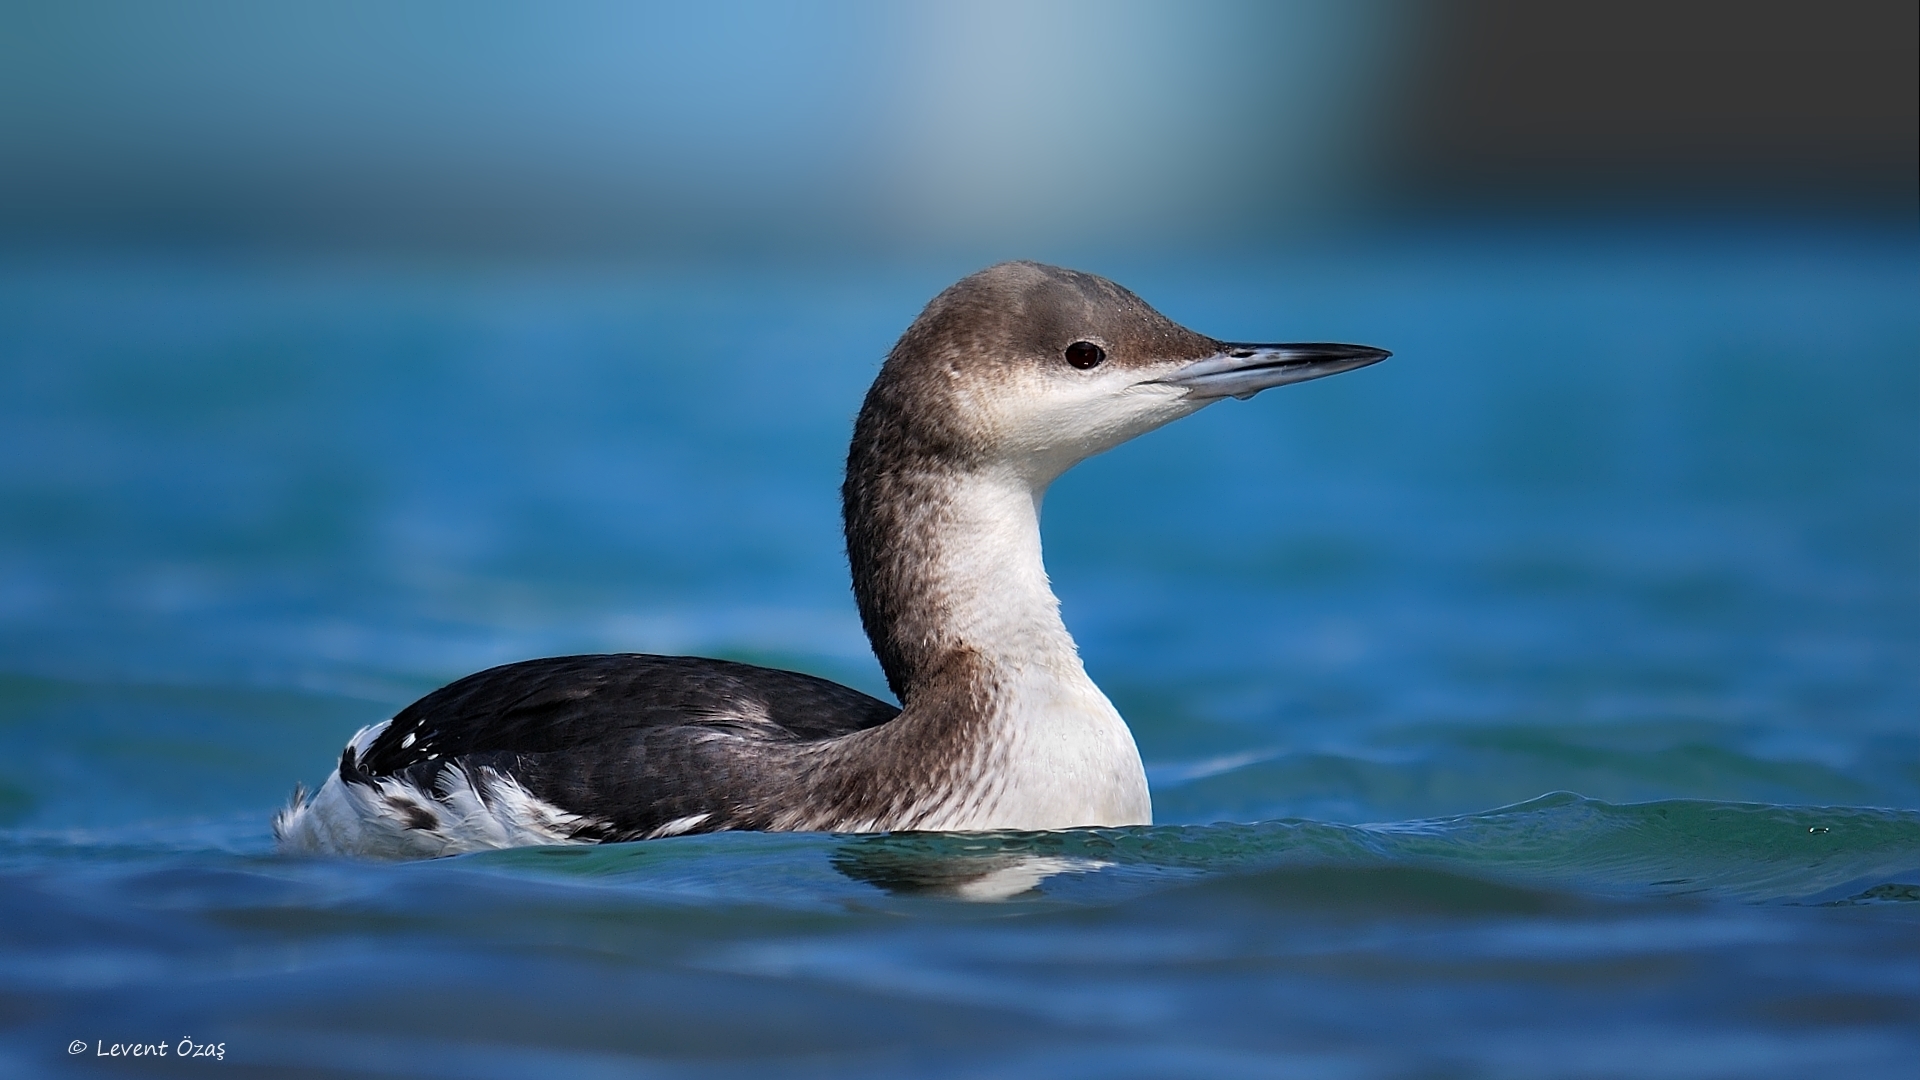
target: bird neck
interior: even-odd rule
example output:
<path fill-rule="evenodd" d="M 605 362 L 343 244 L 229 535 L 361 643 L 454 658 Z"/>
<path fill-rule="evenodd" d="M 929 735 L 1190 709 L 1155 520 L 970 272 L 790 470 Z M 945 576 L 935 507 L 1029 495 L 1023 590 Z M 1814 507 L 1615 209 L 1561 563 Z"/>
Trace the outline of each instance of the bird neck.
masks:
<path fill-rule="evenodd" d="M 1151 823 L 1151 805 L 1140 757 L 1126 723 L 1087 674 L 1062 620 L 1042 562 L 1038 520 L 1042 493 L 1010 470 L 897 470 L 848 478 L 847 531 L 856 592 L 865 626 L 904 711 L 893 722 L 848 736 L 816 778 L 840 794 L 823 801 L 847 808 L 826 825 L 947 830 L 1039 829 Z"/>
<path fill-rule="evenodd" d="M 1044 492 L 1009 468 L 900 468 L 848 482 L 846 529 L 856 597 L 866 629 L 893 690 L 906 705 L 942 673 L 960 667 L 1081 681 L 1086 679 L 1076 647 L 1059 614 L 1042 559 L 1038 512 Z"/>

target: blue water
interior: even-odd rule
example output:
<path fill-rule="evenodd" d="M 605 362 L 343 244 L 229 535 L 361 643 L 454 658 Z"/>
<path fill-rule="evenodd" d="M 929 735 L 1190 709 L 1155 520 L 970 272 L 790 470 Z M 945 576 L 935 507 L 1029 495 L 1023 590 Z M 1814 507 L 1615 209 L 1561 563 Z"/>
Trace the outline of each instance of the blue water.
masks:
<path fill-rule="evenodd" d="M 1156 827 L 1011 836 L 718 835 L 588 849 L 533 849 L 398 866 L 275 856 L 266 819 L 295 782 L 322 779 L 349 733 L 453 677 L 501 661 L 579 651 L 684 651 L 798 668 L 882 693 L 845 586 L 834 500 L 846 434 L 864 386 L 899 329 L 965 265 L 447 266 L 19 256 L 0 264 L 0 1067 L 15 1077 L 219 1069 L 280 1075 L 1783 1077 L 1905 1072 L 1920 1049 L 1920 250 L 1901 240 L 1782 233 L 1665 239 L 1648 235 L 1414 239 L 1260 259 L 1091 262 L 1194 328 L 1228 339 L 1358 340 L 1395 349 L 1386 365 L 1214 408 L 1078 468 L 1048 496 L 1047 560 L 1088 666 L 1135 728 L 1155 791 Z M 222 1047 L 220 1061 L 111 1061 L 99 1049 L 185 1040 Z"/>

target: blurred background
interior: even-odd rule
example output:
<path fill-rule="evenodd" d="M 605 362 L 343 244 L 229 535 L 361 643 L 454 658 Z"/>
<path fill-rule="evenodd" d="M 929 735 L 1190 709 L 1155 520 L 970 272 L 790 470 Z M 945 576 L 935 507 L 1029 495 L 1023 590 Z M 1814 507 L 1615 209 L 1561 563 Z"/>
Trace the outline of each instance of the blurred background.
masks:
<path fill-rule="evenodd" d="M 0 1074 L 72 1076 L 69 1039 L 229 1039 L 233 1067 L 266 1075 L 1081 1076 L 1867 1076 L 1911 1071 L 1920 865 L 1920 333 L 1914 0 L 1297 0 L 601 3 L 0 0 Z M 1187 326 L 1229 340 L 1353 340 L 1394 350 L 1386 364 L 1216 407 L 1077 467 L 1046 498 L 1046 561 L 1089 671 L 1130 721 L 1153 786 L 1155 829 L 1021 838 L 721 836 L 387 865 L 274 857 L 267 821 L 296 781 L 321 782 L 350 733 L 469 671 L 534 656 L 630 650 L 719 656 L 800 669 L 885 694 L 848 592 L 836 498 L 852 417 L 883 356 L 926 300 L 966 272 L 1014 257 L 1105 273 Z M 993 911 L 882 892 L 995 847 L 1072 855 L 1030 895 Z"/>
<path fill-rule="evenodd" d="M 0 13 L 0 239 L 12 244 L 80 243 L 612 254 L 828 249 L 864 252 L 964 251 L 967 255 L 1245 245 L 1291 230 L 1469 211 L 1666 210 L 1866 216 L 1911 224 L 1916 209 L 1915 5 L 1896 0 L 1529 3 L 1524 0 L 1283 0 L 823 3 L 733 0 L 710 3 L 286 3 L 9 0 Z"/>

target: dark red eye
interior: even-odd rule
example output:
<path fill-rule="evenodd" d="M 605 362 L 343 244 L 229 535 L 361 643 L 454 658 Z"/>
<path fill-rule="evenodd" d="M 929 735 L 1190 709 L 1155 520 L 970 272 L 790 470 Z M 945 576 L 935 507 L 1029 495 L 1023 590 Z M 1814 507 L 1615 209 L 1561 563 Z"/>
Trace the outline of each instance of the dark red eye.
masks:
<path fill-rule="evenodd" d="M 1086 341 L 1077 341 L 1067 347 L 1064 354 L 1066 359 L 1073 367 L 1083 370 L 1094 368 L 1105 361 L 1106 353 L 1099 345 Z"/>

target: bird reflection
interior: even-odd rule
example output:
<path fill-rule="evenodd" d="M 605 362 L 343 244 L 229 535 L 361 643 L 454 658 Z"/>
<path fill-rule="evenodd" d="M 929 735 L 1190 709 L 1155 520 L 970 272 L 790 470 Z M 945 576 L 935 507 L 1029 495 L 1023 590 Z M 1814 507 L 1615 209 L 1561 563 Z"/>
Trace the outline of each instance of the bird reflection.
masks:
<path fill-rule="evenodd" d="M 1041 894 L 1044 881 L 1060 874 L 1093 872 L 1111 864 L 1097 859 L 1010 849 L 1006 846 L 972 840 L 956 842 L 949 838 L 881 836 L 850 842 L 831 855 L 831 864 L 848 878 L 875 886 L 895 896 L 943 897 L 975 902 L 994 902 Z"/>

